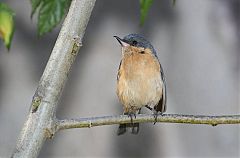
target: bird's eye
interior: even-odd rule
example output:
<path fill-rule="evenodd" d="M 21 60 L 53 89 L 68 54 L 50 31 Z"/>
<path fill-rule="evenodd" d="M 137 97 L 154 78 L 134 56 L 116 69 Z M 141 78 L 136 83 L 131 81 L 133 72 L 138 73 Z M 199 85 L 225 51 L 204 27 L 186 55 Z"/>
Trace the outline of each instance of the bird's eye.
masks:
<path fill-rule="evenodd" d="M 135 46 L 139 43 L 138 42 L 134 40 L 132 43 L 133 46 Z"/>

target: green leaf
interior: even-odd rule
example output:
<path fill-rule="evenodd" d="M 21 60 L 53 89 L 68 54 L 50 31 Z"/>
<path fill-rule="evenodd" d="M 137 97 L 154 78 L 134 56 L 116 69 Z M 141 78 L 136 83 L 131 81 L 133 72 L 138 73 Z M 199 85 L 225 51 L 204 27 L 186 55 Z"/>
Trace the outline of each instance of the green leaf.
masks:
<path fill-rule="evenodd" d="M 175 6 L 176 2 L 176 0 L 172 0 L 172 6 Z"/>
<path fill-rule="evenodd" d="M 39 6 L 42 0 L 31 0 L 31 4 L 32 8 L 31 17 L 31 19 L 34 14 L 35 14 L 36 10 Z"/>
<path fill-rule="evenodd" d="M 0 3 L 0 38 L 2 38 L 4 42 L 4 43 L 8 50 L 10 49 L 10 47 L 14 31 L 14 18 L 15 14 L 6 4 L 2 3 Z"/>
<path fill-rule="evenodd" d="M 140 0 L 140 15 L 141 13 L 140 18 L 140 25 L 143 25 L 145 21 L 146 17 L 148 13 L 149 9 L 153 2 L 153 0 Z"/>
<path fill-rule="evenodd" d="M 66 10 L 67 10 L 69 5 L 71 1 L 69 0 L 42 0 L 40 6 L 38 18 L 38 33 L 41 37 L 44 33 L 46 33 L 52 30 L 61 20 L 65 14 Z"/>

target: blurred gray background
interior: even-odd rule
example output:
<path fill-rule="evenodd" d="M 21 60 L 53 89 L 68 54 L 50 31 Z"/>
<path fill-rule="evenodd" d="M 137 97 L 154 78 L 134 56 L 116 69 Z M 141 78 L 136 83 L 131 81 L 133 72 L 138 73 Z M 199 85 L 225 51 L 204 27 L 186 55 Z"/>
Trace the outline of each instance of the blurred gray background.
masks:
<path fill-rule="evenodd" d="M 122 113 L 122 107 L 118 101 L 115 91 L 117 70 L 121 58 L 120 47 L 118 43 L 112 36 L 117 35 L 121 37 L 130 33 L 140 33 L 150 40 L 157 51 L 167 79 L 168 99 L 167 113 L 221 115 L 239 114 L 240 92 L 240 0 L 177 0 L 176 6 L 172 8 L 170 0 L 156 0 L 151 8 L 144 26 L 139 28 L 139 1 L 133 1 L 123 0 L 119 1 L 107 0 L 98 0 L 94 9 L 85 34 L 83 46 L 69 76 L 57 113 L 58 118 L 73 118 L 110 115 L 117 115 Z M 86 157 L 185 157 L 230 157 L 235 158 L 240 157 L 240 131 L 239 125 L 221 125 L 214 127 L 203 125 L 193 125 L 157 123 L 154 127 L 152 123 L 141 124 L 139 135 L 127 134 L 123 136 L 116 136 L 117 125 L 82 129 L 76 129 L 61 131 L 57 133 L 53 140 L 47 141 L 41 152 L 39 157 L 45 158 Z M 18 135 L 25 120 L 34 93 L 58 34 L 60 26 L 50 33 L 41 38 L 37 38 L 36 27 L 36 19 L 30 20 L 31 7 L 29 1 L 3 0 L 11 6 L 16 12 L 16 29 L 13 39 L 11 50 L 9 54 L 1 41 L 0 46 L 0 157 L 9 157 L 15 145 Z"/>

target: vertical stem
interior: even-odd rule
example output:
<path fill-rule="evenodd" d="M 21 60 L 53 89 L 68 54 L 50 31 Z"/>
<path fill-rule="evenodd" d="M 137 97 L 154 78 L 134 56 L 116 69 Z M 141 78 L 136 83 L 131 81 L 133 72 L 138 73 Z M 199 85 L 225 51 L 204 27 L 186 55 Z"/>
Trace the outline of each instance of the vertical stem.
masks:
<path fill-rule="evenodd" d="M 72 0 L 71 5 L 60 32 L 50 57 L 42 76 L 40 80 L 39 84 L 32 101 L 31 108 L 29 114 L 20 134 L 16 147 L 11 157 L 19 157 L 30 158 L 37 157 L 46 139 L 51 136 L 51 131 L 47 131 L 55 126 L 55 115 L 57 104 L 60 98 L 72 64 L 75 59 L 81 44 L 83 36 L 96 0 Z"/>

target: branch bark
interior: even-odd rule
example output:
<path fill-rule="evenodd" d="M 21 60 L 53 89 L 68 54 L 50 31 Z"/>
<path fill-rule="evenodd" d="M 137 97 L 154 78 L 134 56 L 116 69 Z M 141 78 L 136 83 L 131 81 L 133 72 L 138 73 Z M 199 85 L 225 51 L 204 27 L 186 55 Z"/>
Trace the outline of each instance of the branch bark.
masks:
<path fill-rule="evenodd" d="M 71 5 L 60 32 L 50 57 L 42 76 L 40 80 L 39 84 L 32 101 L 30 110 L 29 114 L 20 134 L 16 147 L 11 157 L 17 157 L 32 158 L 37 157 L 47 137 L 49 137 L 48 133 L 48 129 L 51 129 L 55 124 L 55 115 L 57 104 L 60 98 L 72 64 L 76 57 L 79 49 L 81 45 L 83 36 L 91 14 L 93 8 L 96 0 L 72 0 Z"/>
<path fill-rule="evenodd" d="M 174 123 L 195 124 L 205 124 L 215 126 L 219 124 L 240 124 L 240 115 L 226 115 L 216 116 L 196 115 L 192 115 L 170 114 L 162 114 L 164 115 L 159 115 L 157 118 L 157 122 L 168 123 Z M 108 125 L 118 124 L 125 123 L 129 123 L 131 122 L 131 118 L 125 115 L 121 115 L 119 116 L 110 116 L 96 117 L 88 118 L 74 119 L 58 120 L 56 121 L 56 125 L 53 130 L 52 128 L 53 133 L 52 134 L 60 130 L 66 129 L 77 128 L 88 128 L 97 126 Z M 137 123 L 155 122 L 155 120 L 154 115 L 148 114 L 138 114 L 133 120 L 134 123 Z"/>

